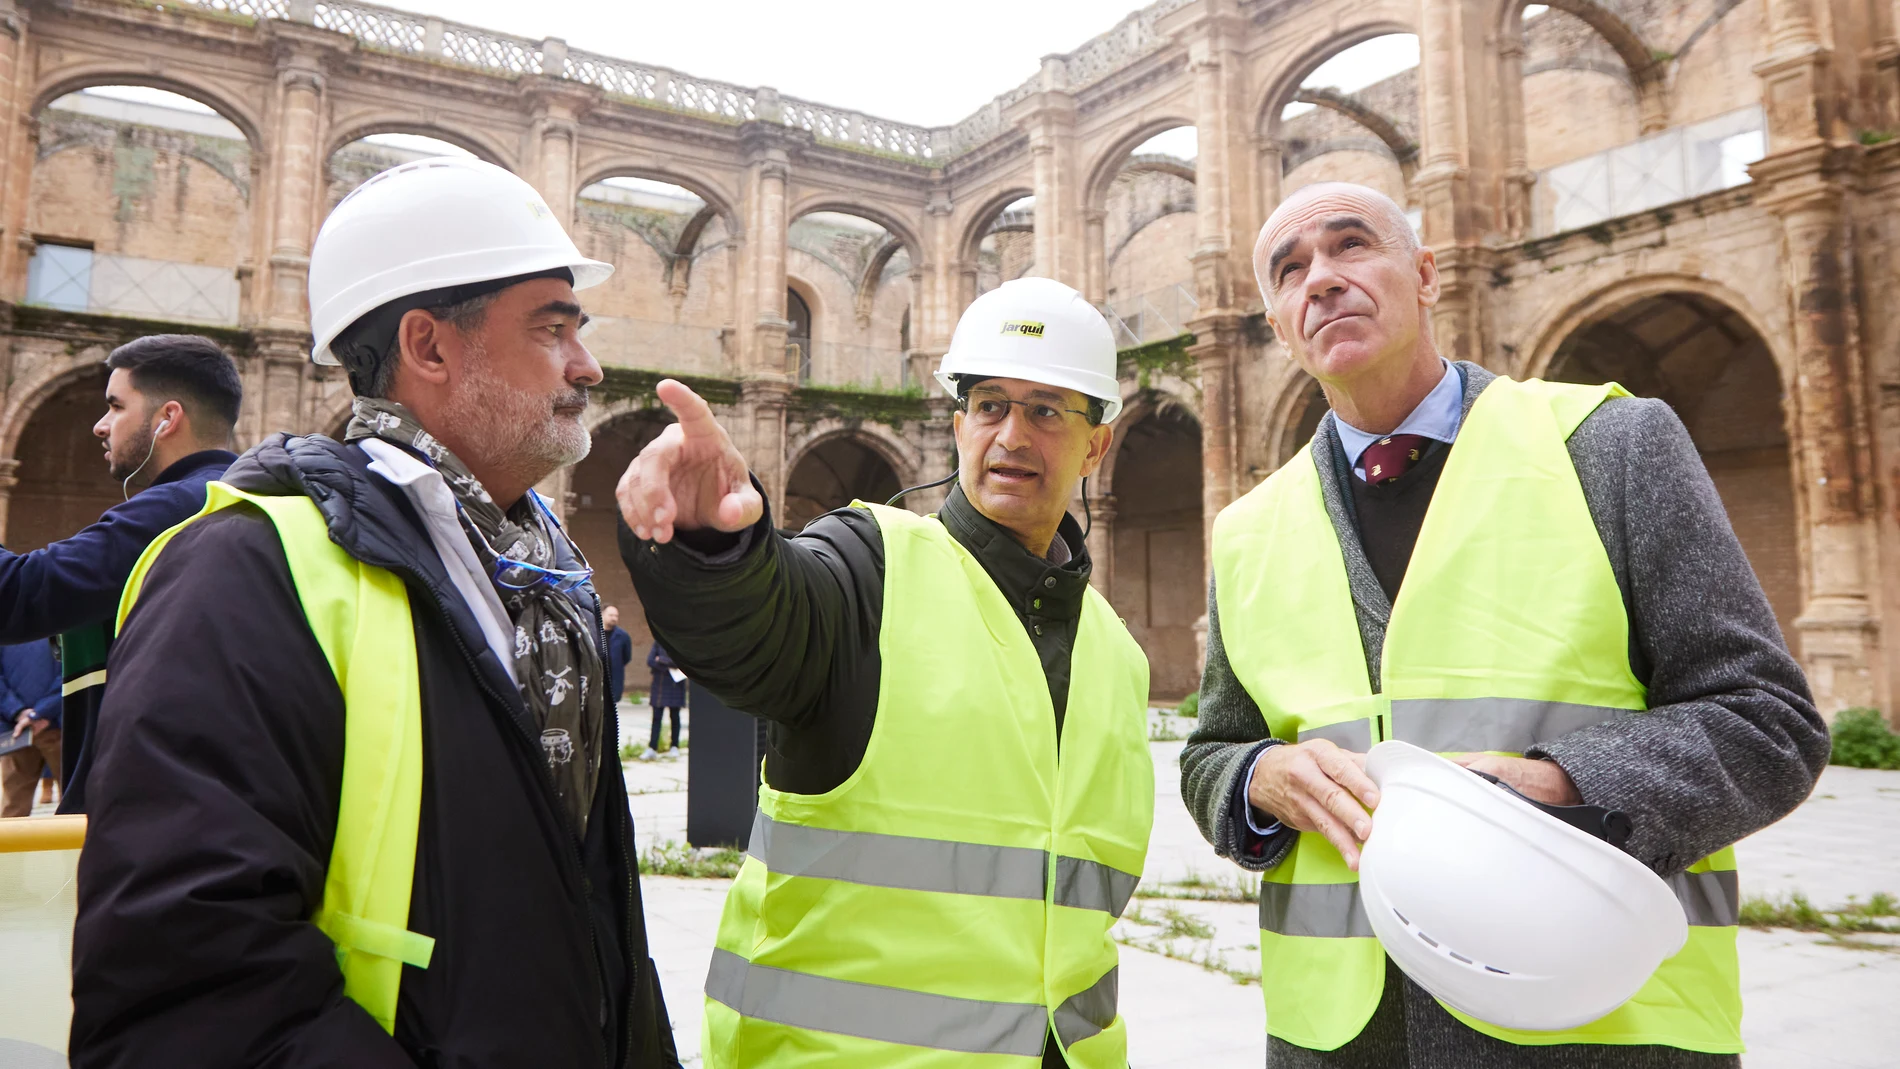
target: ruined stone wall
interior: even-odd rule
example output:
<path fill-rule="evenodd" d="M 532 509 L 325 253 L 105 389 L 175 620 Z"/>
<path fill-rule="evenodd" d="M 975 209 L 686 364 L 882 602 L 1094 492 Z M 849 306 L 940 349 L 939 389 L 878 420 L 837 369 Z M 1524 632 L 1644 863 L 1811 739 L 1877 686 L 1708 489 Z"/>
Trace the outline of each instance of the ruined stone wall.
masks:
<path fill-rule="evenodd" d="M 1526 159 L 1530 170 L 1539 170 L 1634 140 L 1641 130 L 1635 89 L 1622 59 L 1594 29 L 1572 14 L 1553 8 L 1523 21 L 1524 55 L 1522 88 L 1525 119 Z"/>
<path fill-rule="evenodd" d="M 1196 238 L 1193 183 L 1178 175 L 1156 170 L 1126 171 L 1112 183 L 1105 202 L 1104 239 L 1108 268 L 1106 295 L 1109 303 L 1192 282 L 1191 259 Z"/>
<path fill-rule="evenodd" d="M 250 150 L 246 142 L 122 122 L 48 107 L 40 116 L 40 137 L 33 170 L 28 224 L 31 235 L 57 243 L 87 243 L 98 253 L 233 268 L 251 257 L 252 185 Z"/>

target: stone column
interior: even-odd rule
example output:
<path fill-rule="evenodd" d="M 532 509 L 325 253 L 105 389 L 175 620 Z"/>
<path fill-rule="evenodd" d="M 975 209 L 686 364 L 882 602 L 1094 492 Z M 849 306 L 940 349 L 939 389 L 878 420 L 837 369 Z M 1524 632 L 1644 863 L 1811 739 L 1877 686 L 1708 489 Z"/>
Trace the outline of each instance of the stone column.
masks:
<path fill-rule="evenodd" d="M 1099 306 L 1106 303 L 1107 277 L 1107 251 L 1105 247 L 1105 209 L 1091 207 L 1083 209 L 1085 263 L 1085 280 L 1082 292 L 1089 301 Z"/>
<path fill-rule="evenodd" d="M 530 156 L 527 177 L 565 227 L 573 227 L 577 195 L 580 122 L 602 96 L 600 89 L 571 82 L 559 77 L 566 58 L 566 42 L 553 38 L 544 41 L 542 74 L 523 79 L 521 91 L 522 102 L 529 115 Z"/>
<path fill-rule="evenodd" d="M 1491 261 L 1485 247 L 1487 238 L 1498 232 L 1500 216 L 1495 204 L 1502 199 L 1503 138 L 1490 135 L 1499 126 L 1496 81 L 1501 76 L 1494 43 L 1488 43 L 1485 10 L 1460 0 L 1421 0 L 1421 60 L 1422 166 L 1413 179 L 1414 195 L 1422 211 L 1424 241 L 1436 252 L 1441 280 L 1441 296 L 1432 318 L 1436 346 L 1446 357 L 1486 362 L 1491 356 L 1485 337 L 1485 307 Z"/>
<path fill-rule="evenodd" d="M 1211 529 L 1216 515 L 1238 495 L 1239 452 L 1236 439 L 1240 408 L 1237 365 L 1243 353 L 1246 337 L 1246 316 L 1233 312 L 1203 316 L 1188 324 L 1196 339 L 1188 349 L 1200 374 L 1203 481 L 1203 503 L 1204 547 L 1211 546 Z M 1211 553 L 1204 553 L 1207 573 L 1211 576 Z"/>
<path fill-rule="evenodd" d="M 269 281 L 263 317 L 266 330 L 293 331 L 308 330 L 307 284 L 310 252 L 316 227 L 325 161 L 322 157 L 325 79 L 319 49 L 298 43 L 300 34 L 317 32 L 286 24 L 279 28 L 276 120 L 273 141 L 265 161 L 272 174 L 268 185 L 274 194 L 270 219 Z"/>
<path fill-rule="evenodd" d="M 1282 191 L 1284 144 L 1277 139 L 1261 135 L 1254 140 L 1255 156 L 1255 167 L 1258 189 L 1258 215 L 1263 223 L 1283 197 Z"/>
<path fill-rule="evenodd" d="M 1832 55 L 1822 42 L 1810 0 L 1771 0 L 1768 7 L 1772 56 L 1754 69 L 1764 82 L 1770 154 L 1750 169 L 1761 191 L 1756 202 L 1781 220 L 1795 365 L 1789 418 L 1799 511 L 1805 523 L 1803 575 L 1806 603 L 1795 623 L 1799 652 L 1820 708 L 1828 715 L 1850 706 L 1882 704 L 1891 698 L 1882 653 L 1870 420 L 1856 306 L 1859 291 L 1846 200 L 1858 149 L 1846 143 L 1833 84 Z"/>
<path fill-rule="evenodd" d="M 1087 540 L 1087 547 L 1092 560 L 1091 584 L 1106 598 L 1111 595 L 1114 569 L 1114 534 L 1117 517 L 1117 498 L 1112 492 L 1093 497 L 1089 503 L 1092 524 Z"/>
<path fill-rule="evenodd" d="M 930 377 L 948 347 L 962 306 L 960 302 L 960 274 L 953 204 L 946 189 L 932 190 L 926 205 L 923 234 L 925 263 L 913 267 L 922 269 L 913 288 L 912 325 L 909 360 L 911 382 L 922 387 L 928 396 L 932 388 Z"/>
<path fill-rule="evenodd" d="M 786 318 L 786 269 L 789 225 L 787 195 L 790 160 L 796 144 L 793 134 L 776 121 L 759 120 L 743 125 L 740 137 L 746 163 L 744 177 L 747 241 L 742 254 L 742 287 L 740 297 L 742 339 L 740 376 L 796 374 L 788 365 L 785 348 L 789 324 Z"/>
<path fill-rule="evenodd" d="M 1534 228 L 1532 193 L 1536 176 L 1528 169 L 1523 92 L 1523 43 L 1521 32 L 1506 36 L 1500 47 L 1500 81 L 1502 88 L 1502 124 L 1505 141 L 1506 175 L 1501 225 L 1506 236 L 1512 240 L 1520 240 L 1530 235 Z"/>
<path fill-rule="evenodd" d="M 1252 125 L 1243 78 L 1246 63 L 1238 48 L 1246 40 L 1246 23 L 1238 13 L 1234 0 L 1206 0 L 1179 31 L 1188 41 L 1189 68 L 1193 83 L 1198 151 L 1195 186 L 1196 208 L 1195 289 L 1201 315 L 1250 306 L 1255 296 L 1250 263 L 1252 240 L 1265 215 L 1258 215 L 1255 175 L 1236 162 L 1248 160 Z"/>
<path fill-rule="evenodd" d="M 11 457 L 0 457 L 0 544 L 4 544 L 11 533 L 8 529 L 9 508 L 11 493 L 18 483 L 19 460 Z"/>
<path fill-rule="evenodd" d="M 31 80 L 19 77 L 27 49 L 30 13 L 15 0 L 0 0 L 0 131 L 5 131 L 0 143 L 0 205 L 5 205 L 0 219 L 0 235 L 9 240 L 0 240 L 0 300 L 18 301 L 24 298 L 27 260 L 33 251 L 30 235 L 26 232 L 32 174 L 37 148 L 37 119 L 29 113 L 32 89 Z"/>
<path fill-rule="evenodd" d="M 1024 124 L 1029 132 L 1035 202 L 1033 275 L 1054 279 L 1079 290 L 1087 286 L 1085 259 L 1074 96 L 1068 91 L 1066 69 L 1060 56 L 1044 58 L 1041 91 L 1027 99 Z"/>

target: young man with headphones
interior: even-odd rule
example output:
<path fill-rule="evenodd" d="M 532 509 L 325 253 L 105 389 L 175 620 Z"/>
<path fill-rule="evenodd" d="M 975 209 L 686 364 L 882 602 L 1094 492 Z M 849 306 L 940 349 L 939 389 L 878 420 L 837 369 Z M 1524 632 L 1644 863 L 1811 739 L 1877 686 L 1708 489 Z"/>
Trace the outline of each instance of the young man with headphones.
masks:
<path fill-rule="evenodd" d="M 204 505 L 206 484 L 222 476 L 236 456 L 230 449 L 242 399 L 241 381 L 233 361 L 213 340 L 197 335 L 155 335 L 137 339 L 114 350 L 107 358 L 106 412 L 92 429 L 102 441 L 111 478 L 120 483 L 126 500 L 71 537 L 25 554 L 0 550 L 0 643 L 19 643 L 60 636 L 64 702 L 61 748 L 62 813 L 83 812 L 87 741 L 103 695 L 113 619 L 126 580 L 144 549 L 162 532 L 196 514 Z"/>

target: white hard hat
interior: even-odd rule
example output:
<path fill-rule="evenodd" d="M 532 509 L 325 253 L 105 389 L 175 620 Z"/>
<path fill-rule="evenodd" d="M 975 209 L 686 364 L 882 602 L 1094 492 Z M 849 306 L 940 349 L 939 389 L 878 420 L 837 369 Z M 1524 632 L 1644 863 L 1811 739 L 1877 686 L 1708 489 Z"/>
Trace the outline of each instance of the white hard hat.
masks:
<path fill-rule="evenodd" d="M 607 280 L 614 267 L 583 256 L 540 194 L 524 180 L 501 167 L 468 158 L 438 157 L 409 162 L 373 176 L 345 197 L 328 216 L 315 241 L 308 269 L 314 362 L 331 365 L 340 363 L 330 346 L 340 333 L 366 314 L 396 300 L 427 292 L 563 269 L 571 272 L 573 289 L 580 290 Z"/>
<path fill-rule="evenodd" d="M 1408 976 L 1437 998 L 1476 1019 L 1510 1029 L 1544 1031 L 1568 1030 L 1598 1019 L 1628 1000 L 1688 938 L 1684 909 L 1663 880 L 1628 854 L 1443 757 L 1404 742 L 1386 741 L 1371 748 L 1365 770 L 1382 792 L 1359 868 L 1364 910 L 1386 952 Z"/>
<path fill-rule="evenodd" d="M 1118 354 L 1111 329 L 1099 311 L 1073 289 L 1049 278 L 1022 278 L 1007 282 L 975 299 L 959 319 L 952 342 L 935 376 L 946 391 L 958 397 L 956 376 L 1013 378 L 1075 390 L 1104 404 L 1102 423 L 1112 422 L 1122 407 L 1117 371 Z"/>

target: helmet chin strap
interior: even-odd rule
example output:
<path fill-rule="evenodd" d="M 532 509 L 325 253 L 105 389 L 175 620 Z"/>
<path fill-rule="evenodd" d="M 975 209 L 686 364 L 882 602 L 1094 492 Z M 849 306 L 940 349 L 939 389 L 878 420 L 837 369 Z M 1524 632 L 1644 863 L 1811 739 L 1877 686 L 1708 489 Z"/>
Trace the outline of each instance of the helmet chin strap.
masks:
<path fill-rule="evenodd" d="M 161 433 L 172 423 L 168 417 L 161 420 L 152 433 L 147 454 L 139 466 L 126 476 L 122 483 L 122 499 L 129 501 L 129 484 L 132 479 L 137 476 L 150 461 L 155 452 L 157 436 Z"/>

